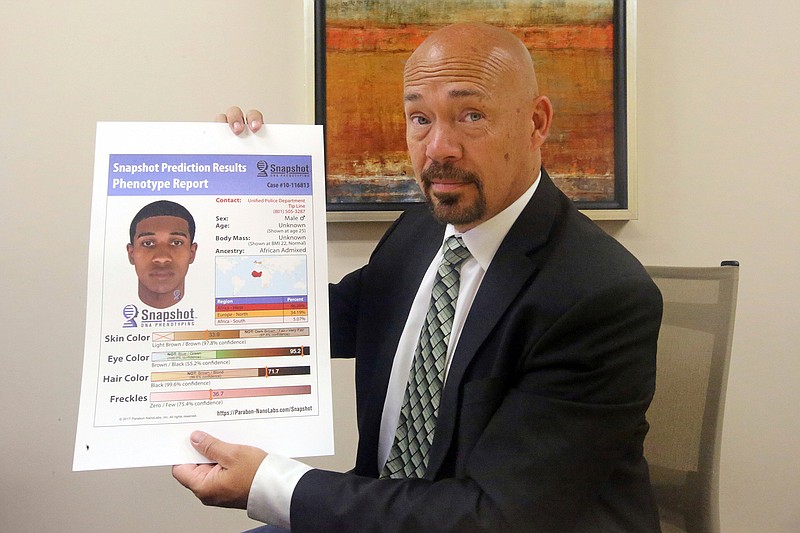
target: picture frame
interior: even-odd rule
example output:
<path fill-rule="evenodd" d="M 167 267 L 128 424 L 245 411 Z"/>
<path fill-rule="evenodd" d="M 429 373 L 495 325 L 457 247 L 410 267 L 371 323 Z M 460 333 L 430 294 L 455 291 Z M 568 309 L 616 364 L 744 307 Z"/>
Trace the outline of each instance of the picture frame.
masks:
<path fill-rule="evenodd" d="M 402 109 L 402 63 L 425 36 L 439 27 L 458 21 L 481 21 L 501 25 L 518 35 L 532 52 L 542 93 L 550 96 L 555 108 L 554 124 L 543 150 L 543 162 L 554 181 L 586 215 L 596 220 L 628 220 L 638 218 L 636 159 L 635 84 L 636 0 L 460 0 L 450 5 L 439 0 L 392 0 L 384 2 L 354 2 L 346 0 L 313 0 L 314 52 L 314 122 L 325 125 L 326 147 L 326 193 L 328 221 L 393 221 L 404 208 L 422 201 L 406 155 L 404 119 Z"/>

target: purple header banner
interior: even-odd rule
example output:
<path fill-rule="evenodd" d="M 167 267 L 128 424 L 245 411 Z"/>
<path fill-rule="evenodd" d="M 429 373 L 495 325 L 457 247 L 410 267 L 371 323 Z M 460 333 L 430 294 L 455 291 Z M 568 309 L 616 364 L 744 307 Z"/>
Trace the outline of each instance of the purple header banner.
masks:
<path fill-rule="evenodd" d="M 109 158 L 108 187 L 108 196 L 174 196 L 197 195 L 290 196 L 312 195 L 312 156 L 295 155 L 237 155 L 111 154 Z"/>
<path fill-rule="evenodd" d="M 216 297 L 216 305 L 231 305 L 264 304 L 291 303 L 308 303 L 308 297 L 303 295 L 297 296 L 273 296 L 251 297 Z"/>

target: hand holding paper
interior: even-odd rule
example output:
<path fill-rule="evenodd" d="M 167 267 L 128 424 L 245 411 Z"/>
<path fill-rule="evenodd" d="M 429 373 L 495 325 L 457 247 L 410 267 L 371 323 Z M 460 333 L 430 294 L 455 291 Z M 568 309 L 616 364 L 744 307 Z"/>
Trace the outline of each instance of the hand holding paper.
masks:
<path fill-rule="evenodd" d="M 200 431 L 194 431 L 191 436 L 192 446 L 205 457 L 217 464 L 185 464 L 173 466 L 172 472 L 175 479 L 192 491 L 203 504 L 224 507 L 246 509 L 250 487 L 258 467 L 267 455 L 264 451 L 254 447 L 227 443 Z"/>

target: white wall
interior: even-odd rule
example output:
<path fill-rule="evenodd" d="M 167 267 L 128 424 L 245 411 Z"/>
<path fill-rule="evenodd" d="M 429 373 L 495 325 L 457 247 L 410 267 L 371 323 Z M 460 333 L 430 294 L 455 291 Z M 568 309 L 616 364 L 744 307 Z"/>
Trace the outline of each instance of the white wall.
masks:
<path fill-rule="evenodd" d="M 228 2 L 209 0 L 79 0 L 68 2 L 37 0 L 0 0 L 0 167 L 3 239 L 1 290 L 3 354 L 0 375 L 0 531 L 138 532 L 143 531 L 237 531 L 257 525 L 241 512 L 205 508 L 171 478 L 169 467 L 72 474 L 70 470 L 78 403 L 84 324 L 89 217 L 95 124 L 99 120 L 209 120 L 232 104 L 269 108 L 274 122 L 301 122 L 305 117 L 303 5 L 302 1 L 258 0 Z"/>
<path fill-rule="evenodd" d="M 171 478 L 168 468 L 75 473 L 70 472 L 81 370 L 94 129 L 97 120 L 206 120 L 232 103 L 269 109 L 274 122 L 302 122 L 307 116 L 302 60 L 303 28 L 301 0 L 203 0 L 89 1 L 0 0 L 0 222 L 3 228 L 0 333 L 3 350 L 0 389 L 0 531 L 237 531 L 253 525 L 241 512 L 205 508 Z M 648 264 L 710 265 L 731 257 L 742 262 L 739 307 L 725 423 L 722 468 L 722 526 L 725 533 L 800 531 L 800 415 L 800 389 L 794 382 L 800 371 L 800 284 L 796 275 L 800 261 L 800 174 L 794 161 L 800 153 L 800 76 L 797 59 L 800 6 L 788 1 L 643 0 L 638 7 L 638 136 L 640 220 L 602 225 Z M 365 260 L 386 224 L 329 224 L 331 279 L 336 279 Z M 351 365 L 336 362 L 337 457 L 314 461 L 335 468 L 349 468 L 353 452 Z"/>
<path fill-rule="evenodd" d="M 644 0 L 639 2 L 638 127 L 641 219 L 617 231 L 615 235 L 646 263 L 714 264 L 723 259 L 738 259 L 741 263 L 739 301 L 724 425 L 721 473 L 721 511 L 723 532 L 800 532 L 800 413 L 800 390 L 795 381 L 800 372 L 800 179 L 800 63 L 796 57 L 800 44 L 800 3 L 777 0 L 747 1 Z"/>

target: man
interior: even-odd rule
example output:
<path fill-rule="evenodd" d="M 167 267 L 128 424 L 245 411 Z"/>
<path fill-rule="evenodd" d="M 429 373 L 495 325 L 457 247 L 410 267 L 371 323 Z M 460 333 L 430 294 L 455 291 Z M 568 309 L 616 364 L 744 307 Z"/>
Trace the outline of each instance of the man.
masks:
<path fill-rule="evenodd" d="M 181 205 L 171 201 L 161 200 L 146 205 L 136 214 L 131 223 L 129 233 L 130 241 L 127 245 L 127 251 L 130 264 L 134 265 L 138 280 L 138 296 L 143 303 L 154 308 L 163 309 L 177 304 L 184 297 L 185 278 L 190 264 L 194 261 L 198 245 L 194 241 L 195 223 L 191 214 Z"/>
<path fill-rule="evenodd" d="M 648 427 L 644 415 L 654 391 L 656 341 L 661 311 L 660 295 L 638 261 L 576 210 L 542 170 L 540 151 L 553 117 L 549 99 L 539 94 L 531 58 L 523 44 L 509 33 L 491 26 L 460 24 L 435 31 L 411 56 L 404 69 L 404 100 L 408 147 L 415 173 L 431 207 L 408 209 L 380 240 L 368 264 L 330 288 L 332 355 L 355 358 L 359 441 L 355 469 L 348 474 L 292 467 L 293 463 L 250 447 L 230 445 L 198 431 L 192 435 L 193 446 L 218 465 L 179 465 L 172 472 L 206 504 L 247 507 L 250 516 L 297 531 L 555 531 L 659 531 L 641 446 Z M 458 267 L 460 282 L 441 379 L 428 390 L 416 384 L 420 331 L 428 329 L 432 287 L 439 284 L 437 270 L 451 236 L 460 237 L 468 250 Z M 225 118 L 235 132 L 261 127 L 261 113 L 231 109 Z M 433 416 L 420 425 L 413 421 L 417 395 L 437 398 Z"/>

